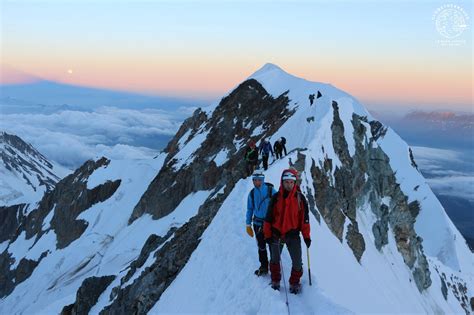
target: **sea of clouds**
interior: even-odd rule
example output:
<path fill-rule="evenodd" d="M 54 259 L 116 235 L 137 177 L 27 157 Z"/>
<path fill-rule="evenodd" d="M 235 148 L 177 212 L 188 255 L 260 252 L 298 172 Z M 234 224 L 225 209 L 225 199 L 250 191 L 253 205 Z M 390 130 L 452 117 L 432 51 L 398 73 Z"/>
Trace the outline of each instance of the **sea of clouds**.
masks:
<path fill-rule="evenodd" d="M 415 160 L 427 180 L 428 183 L 435 193 L 442 195 L 456 196 L 474 202 L 474 167 L 473 158 L 470 152 L 416 146 L 412 146 Z"/>
<path fill-rule="evenodd" d="M 30 143 L 45 156 L 71 169 L 78 167 L 87 160 L 103 156 L 114 159 L 133 159 L 150 158 L 157 155 L 176 132 L 184 119 L 189 116 L 195 108 L 180 108 L 175 111 L 166 111 L 158 109 L 124 109 L 112 107 L 100 107 L 89 111 L 65 110 L 49 113 L 19 113 L 1 114 L 0 119 L 1 129 L 7 132 L 18 136 Z"/>

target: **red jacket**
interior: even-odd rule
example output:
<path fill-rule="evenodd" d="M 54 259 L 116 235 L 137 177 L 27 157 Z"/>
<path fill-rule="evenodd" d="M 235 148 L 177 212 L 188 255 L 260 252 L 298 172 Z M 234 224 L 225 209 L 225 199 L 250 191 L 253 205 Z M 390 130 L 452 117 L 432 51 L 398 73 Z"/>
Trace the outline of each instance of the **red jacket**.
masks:
<path fill-rule="evenodd" d="M 264 234 L 265 240 L 274 236 L 283 238 L 287 235 L 292 234 L 297 234 L 301 231 L 304 238 L 310 238 L 310 232 L 309 215 L 307 202 L 298 185 L 295 185 L 292 191 L 288 192 L 285 191 L 281 181 L 279 192 L 273 196 L 270 202 L 266 217 L 264 221 Z M 284 173 L 289 171 L 296 175 L 297 174 L 296 170 L 290 169 L 283 172 Z"/>

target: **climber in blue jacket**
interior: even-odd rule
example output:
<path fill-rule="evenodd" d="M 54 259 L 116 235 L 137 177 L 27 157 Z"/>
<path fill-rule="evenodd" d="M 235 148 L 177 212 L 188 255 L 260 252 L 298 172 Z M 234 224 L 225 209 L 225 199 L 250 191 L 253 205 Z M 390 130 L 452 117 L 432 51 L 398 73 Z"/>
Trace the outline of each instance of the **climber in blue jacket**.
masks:
<path fill-rule="evenodd" d="M 266 216 L 269 203 L 273 195 L 277 193 L 272 184 L 263 182 L 265 178 L 262 170 L 256 170 L 252 176 L 254 187 L 249 193 L 247 202 L 246 223 L 246 230 L 249 236 L 253 238 L 255 232 L 257 242 L 260 268 L 254 271 L 257 276 L 268 274 L 268 259 L 266 245 L 263 233 L 263 221 Z M 253 224 L 253 231 L 252 228 L 252 222 Z"/>

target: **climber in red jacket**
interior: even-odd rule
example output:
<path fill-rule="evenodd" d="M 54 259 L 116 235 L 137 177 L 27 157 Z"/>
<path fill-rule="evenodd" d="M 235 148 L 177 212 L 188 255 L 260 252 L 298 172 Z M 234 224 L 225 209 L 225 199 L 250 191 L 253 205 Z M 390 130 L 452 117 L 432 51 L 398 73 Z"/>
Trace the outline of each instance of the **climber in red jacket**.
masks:
<path fill-rule="evenodd" d="M 281 277 L 280 258 L 281 253 L 284 243 L 287 247 L 292 261 L 292 268 L 291 275 L 289 280 L 291 293 L 298 293 L 300 289 L 300 279 L 303 273 L 302 264 L 302 255 L 300 233 L 301 232 L 303 236 L 305 244 L 309 248 L 311 244 L 308 205 L 306 199 L 302 193 L 297 182 L 298 175 L 296 169 L 286 169 L 282 174 L 280 187 L 278 193 L 273 196 L 270 202 L 264 224 L 264 236 L 266 241 L 270 246 L 270 255 L 271 253 L 270 267 L 272 283 L 272 288 L 279 290 Z"/>

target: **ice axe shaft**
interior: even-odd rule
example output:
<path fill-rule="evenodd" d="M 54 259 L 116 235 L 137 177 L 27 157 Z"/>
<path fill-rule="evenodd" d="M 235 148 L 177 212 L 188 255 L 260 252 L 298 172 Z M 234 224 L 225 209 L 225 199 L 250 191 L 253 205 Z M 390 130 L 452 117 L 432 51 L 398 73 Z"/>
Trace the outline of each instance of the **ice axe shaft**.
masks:
<path fill-rule="evenodd" d="M 310 260 L 309 249 L 307 246 L 307 254 L 308 268 L 309 284 L 311 287 L 312 283 L 311 277 L 310 264 Z"/>

